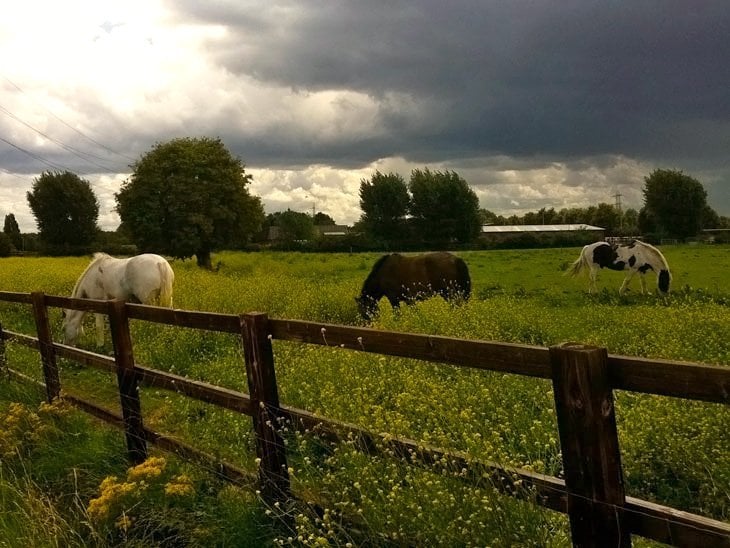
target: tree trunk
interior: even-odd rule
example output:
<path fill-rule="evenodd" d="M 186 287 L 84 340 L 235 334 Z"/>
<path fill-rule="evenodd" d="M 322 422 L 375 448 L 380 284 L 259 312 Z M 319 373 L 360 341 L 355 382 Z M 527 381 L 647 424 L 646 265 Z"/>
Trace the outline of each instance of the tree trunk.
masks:
<path fill-rule="evenodd" d="M 212 270 L 211 254 L 209 250 L 198 250 L 196 254 L 197 265 L 200 267 L 205 268 L 209 270 Z"/>

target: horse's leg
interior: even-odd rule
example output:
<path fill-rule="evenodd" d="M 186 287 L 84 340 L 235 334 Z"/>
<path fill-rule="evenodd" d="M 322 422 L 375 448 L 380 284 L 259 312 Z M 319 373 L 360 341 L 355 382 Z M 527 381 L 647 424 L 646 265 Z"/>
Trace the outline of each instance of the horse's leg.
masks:
<path fill-rule="evenodd" d="M 628 287 L 629 283 L 632 278 L 634 274 L 634 270 L 629 270 L 622 284 L 619 289 L 619 295 L 623 295 Z"/>
<path fill-rule="evenodd" d="M 642 273 L 641 272 L 639 280 L 640 278 L 641 290 L 642 294 L 647 294 L 647 287 L 645 275 L 646 274 Z"/>
<path fill-rule="evenodd" d="M 96 341 L 97 347 L 102 347 L 104 344 L 104 339 L 105 317 L 103 314 L 95 314 L 96 336 Z"/>
<path fill-rule="evenodd" d="M 592 264 L 589 269 L 589 288 L 588 293 L 591 294 L 597 291 L 596 283 L 597 279 L 598 269 L 593 267 Z"/>

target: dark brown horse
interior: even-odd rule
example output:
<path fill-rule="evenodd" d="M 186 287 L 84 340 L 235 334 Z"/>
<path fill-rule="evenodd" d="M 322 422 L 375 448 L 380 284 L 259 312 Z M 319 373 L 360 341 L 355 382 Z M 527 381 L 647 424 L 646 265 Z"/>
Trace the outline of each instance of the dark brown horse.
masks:
<path fill-rule="evenodd" d="M 368 319 L 377 311 L 379 300 L 385 296 L 394 308 L 399 307 L 400 302 L 412 302 L 425 299 L 435 295 L 440 295 L 446 300 L 468 300 L 471 290 L 471 281 L 467 266 L 463 260 L 448 252 L 435 252 L 414 256 L 406 256 L 396 253 L 385 255 L 376 262 L 364 283 L 360 296 L 356 298 L 359 310 L 363 318 Z"/>

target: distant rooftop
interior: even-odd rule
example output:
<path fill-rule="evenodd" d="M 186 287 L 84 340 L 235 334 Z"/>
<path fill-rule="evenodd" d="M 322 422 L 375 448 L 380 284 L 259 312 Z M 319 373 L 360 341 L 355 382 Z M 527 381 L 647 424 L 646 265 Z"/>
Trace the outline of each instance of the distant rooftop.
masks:
<path fill-rule="evenodd" d="M 482 233 L 498 233 L 521 232 L 555 232 L 578 231 L 601 231 L 606 229 L 600 227 L 584 224 L 548 224 L 544 225 L 482 225 Z"/>

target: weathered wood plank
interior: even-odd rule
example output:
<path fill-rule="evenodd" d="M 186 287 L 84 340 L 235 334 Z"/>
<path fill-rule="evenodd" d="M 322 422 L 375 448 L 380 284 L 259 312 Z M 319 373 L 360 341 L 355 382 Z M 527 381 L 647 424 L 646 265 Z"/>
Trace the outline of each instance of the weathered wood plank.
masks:
<path fill-rule="evenodd" d="M 117 367 L 117 375 L 121 406 L 124 419 L 126 440 L 129 458 L 132 462 L 139 463 L 145 460 L 147 455 L 138 385 L 134 362 L 132 342 L 124 304 L 122 301 L 108 301 L 108 311 L 110 326 L 114 348 L 114 354 Z"/>
<path fill-rule="evenodd" d="M 549 354 L 547 348 L 535 346 L 460 339 L 440 336 L 381 331 L 372 329 L 290 320 L 269 319 L 270 333 L 274 339 L 345 348 L 352 350 L 381 354 L 511 373 L 543 378 L 550 378 Z"/>
<path fill-rule="evenodd" d="M 201 381 L 197 381 L 169 373 L 156 370 L 137 365 L 135 370 L 138 372 L 139 382 L 147 386 L 166 389 L 189 397 L 246 415 L 252 416 L 253 412 L 250 396 L 240 392 L 209 384 Z"/>
<path fill-rule="evenodd" d="M 370 329 L 292 320 L 269 319 L 272 337 L 277 340 L 285 340 L 395 356 L 544 378 L 550 378 L 548 348 L 534 346 L 459 339 L 435 336 L 388 332 Z M 730 367 L 666 360 L 648 359 L 609 355 L 609 377 L 612 388 L 659 395 L 665 395 L 703 401 L 723 403 L 730 403 Z"/>
<path fill-rule="evenodd" d="M 32 304 L 32 299 L 30 293 L 0 291 L 0 300 L 8 302 L 20 303 L 27 304 Z"/>
<path fill-rule="evenodd" d="M 4 330 L 0 335 L 5 340 L 14 342 L 32 349 L 39 350 L 39 344 L 37 338 L 24 334 L 15 332 L 10 330 Z"/>
<path fill-rule="evenodd" d="M 624 513 L 625 494 L 612 392 L 609 383 L 606 349 L 573 343 L 566 343 L 549 348 L 553 375 L 554 395 L 568 498 L 568 509 L 573 545 L 582 547 L 631 546 L 631 540 Z"/>
<path fill-rule="evenodd" d="M 195 311 L 191 311 L 128 303 L 127 308 L 128 318 L 147 321 L 175 326 L 238 334 L 240 333 L 239 319 L 238 315 Z"/>
<path fill-rule="evenodd" d="M 166 372 L 154 369 L 135 363 L 135 370 L 137 374 L 137 382 L 142 385 L 170 390 L 198 400 L 250 416 L 252 412 L 250 398 L 247 394 Z M 58 356 L 66 358 L 96 369 L 116 373 L 117 368 L 113 358 L 88 351 L 56 343 L 54 346 Z"/>
<path fill-rule="evenodd" d="M 609 355 L 608 359 L 610 384 L 616 389 L 622 389 L 637 392 L 719 403 L 730 403 L 730 367 L 665 360 Z"/>
<path fill-rule="evenodd" d="M 625 508 L 628 526 L 633 533 L 657 541 L 674 546 L 687 547 L 697 547 L 730 548 L 730 524 L 639 499 L 627 496 Z"/>
<path fill-rule="evenodd" d="M 279 430 L 282 424 L 283 414 L 280 407 L 276 379 L 272 346 L 268 336 L 268 318 L 266 314 L 252 313 L 239 317 L 242 338 L 247 378 L 253 413 L 253 421 L 256 438 L 257 455 L 260 460 L 260 478 L 262 497 L 270 503 L 284 502 L 291 497 L 290 484 L 285 446 Z"/>
<path fill-rule="evenodd" d="M 68 297 L 52 296 L 48 295 L 46 298 L 46 305 L 50 307 L 65 308 L 101 314 L 108 314 L 108 301 L 104 300 L 86 299 L 74 298 Z"/>
<path fill-rule="evenodd" d="M 253 484 L 256 479 L 255 475 L 181 441 L 154 431 L 144 427 L 145 440 L 165 451 L 176 454 L 180 457 L 196 463 L 226 480 L 235 483 L 244 483 Z M 65 395 L 61 398 L 76 407 L 109 424 L 120 429 L 124 430 L 124 420 L 122 416 L 97 405 L 74 396 Z"/>
<path fill-rule="evenodd" d="M 567 512 L 567 498 L 564 482 L 557 478 L 516 468 L 506 468 L 496 464 L 477 460 L 462 453 L 438 448 L 409 439 L 382 434 L 377 434 L 352 424 L 331 419 L 324 419 L 304 410 L 284 405 L 282 407 L 287 423 L 298 431 L 311 433 L 331 442 L 340 443 L 352 443 L 355 448 L 369 455 L 389 455 L 421 467 L 441 466 L 445 462 L 449 462 L 449 469 L 462 472 L 456 478 L 474 485 L 482 485 L 486 482 L 504 492 L 517 497 L 536 501 L 543 506 L 563 513 Z"/>
<path fill-rule="evenodd" d="M 35 292 L 31 294 L 33 310 L 33 314 L 36 326 L 38 341 L 43 373 L 46 385 L 46 392 L 47 401 L 51 402 L 60 395 L 60 379 L 55 354 L 48 313 L 45 303 L 45 295 L 40 292 Z"/>
<path fill-rule="evenodd" d="M 116 372 L 116 365 L 113 358 L 108 356 L 58 343 L 54 343 L 54 348 L 57 356 L 69 359 L 83 365 L 97 369 L 110 372 Z"/>

